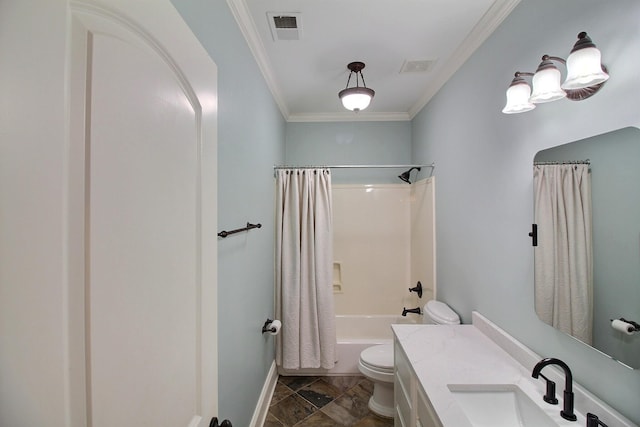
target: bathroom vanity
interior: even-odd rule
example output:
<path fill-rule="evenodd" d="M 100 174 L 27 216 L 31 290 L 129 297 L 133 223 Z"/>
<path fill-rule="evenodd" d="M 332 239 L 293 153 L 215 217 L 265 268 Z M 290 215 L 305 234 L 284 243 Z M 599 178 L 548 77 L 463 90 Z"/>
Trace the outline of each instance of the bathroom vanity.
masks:
<path fill-rule="evenodd" d="M 395 364 L 396 368 L 394 381 L 395 419 L 394 426 L 410 427 L 408 426 L 435 427 L 440 427 L 442 425 L 422 387 L 419 384 L 418 378 L 411 366 L 411 364 L 407 356 L 404 352 L 398 340 L 395 340 L 394 352 Z"/>
<path fill-rule="evenodd" d="M 395 368 L 394 386 L 396 427 L 473 427 L 478 425 L 555 427 L 562 426 L 585 427 L 587 413 L 593 413 L 610 427 L 638 427 L 574 382 L 576 422 L 565 420 L 560 415 L 565 378 L 561 371 L 550 368 L 545 370 L 546 377 L 557 385 L 558 404 L 554 405 L 544 402 L 546 380 L 531 378 L 532 369 L 541 358 L 477 312 L 473 312 L 473 325 L 446 326 L 438 325 L 393 325 Z"/>

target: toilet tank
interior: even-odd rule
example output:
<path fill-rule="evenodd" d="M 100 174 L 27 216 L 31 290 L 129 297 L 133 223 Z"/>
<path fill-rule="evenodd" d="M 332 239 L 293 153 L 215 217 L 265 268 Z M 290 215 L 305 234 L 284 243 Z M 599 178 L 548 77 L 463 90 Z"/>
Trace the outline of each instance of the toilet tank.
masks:
<path fill-rule="evenodd" d="M 423 323 L 428 324 L 453 325 L 460 324 L 460 317 L 446 304 L 442 302 L 434 300 L 429 300 L 423 308 Z"/>

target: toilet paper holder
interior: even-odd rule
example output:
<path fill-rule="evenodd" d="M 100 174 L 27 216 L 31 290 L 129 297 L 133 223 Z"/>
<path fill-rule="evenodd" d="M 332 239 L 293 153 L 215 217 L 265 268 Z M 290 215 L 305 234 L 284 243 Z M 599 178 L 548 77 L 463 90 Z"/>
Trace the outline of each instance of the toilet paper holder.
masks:
<path fill-rule="evenodd" d="M 622 317 L 617 320 L 630 324 L 634 328 L 633 332 L 640 332 L 640 324 L 637 323 L 637 322 L 625 319 L 625 318 Z M 614 319 L 610 319 L 610 320 L 612 323 Z"/>
<path fill-rule="evenodd" d="M 266 333 L 267 332 L 276 332 L 276 328 L 270 325 L 274 322 L 273 321 L 272 319 L 267 319 L 264 324 L 262 328 L 262 334 Z"/>

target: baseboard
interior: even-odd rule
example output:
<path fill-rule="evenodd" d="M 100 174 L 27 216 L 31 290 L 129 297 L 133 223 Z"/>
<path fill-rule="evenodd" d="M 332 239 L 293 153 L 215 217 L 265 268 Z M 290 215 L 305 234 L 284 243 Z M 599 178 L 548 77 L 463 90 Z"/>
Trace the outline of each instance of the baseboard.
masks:
<path fill-rule="evenodd" d="M 275 359 L 271 366 L 264 384 L 257 404 L 252 418 L 249 425 L 251 427 L 261 427 L 263 426 L 267 416 L 271 400 L 277 383 L 278 375 Z"/>

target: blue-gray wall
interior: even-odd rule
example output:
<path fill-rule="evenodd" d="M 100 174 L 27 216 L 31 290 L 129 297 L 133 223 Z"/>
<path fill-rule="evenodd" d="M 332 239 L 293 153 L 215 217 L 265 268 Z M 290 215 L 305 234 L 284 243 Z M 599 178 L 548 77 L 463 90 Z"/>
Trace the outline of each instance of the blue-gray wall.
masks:
<path fill-rule="evenodd" d="M 298 123 L 288 123 L 286 130 L 286 163 L 290 165 L 350 165 L 409 164 L 411 159 L 411 123 L 407 121 L 399 122 L 379 122 L 357 121 L 355 122 Z M 405 170 L 399 169 L 333 169 L 332 176 L 332 183 L 401 183 L 397 176 Z M 430 172 L 426 169 L 421 171 L 422 174 Z M 410 176 L 415 179 L 416 170 Z"/>
<path fill-rule="evenodd" d="M 468 323 L 472 310 L 478 310 L 541 355 L 562 358 L 573 369 L 576 380 L 635 422 L 640 424 L 640 371 L 631 371 L 545 325 L 536 317 L 533 306 L 533 252 L 528 234 L 533 217 L 532 162 L 536 151 L 640 123 L 640 87 L 637 70 L 640 63 L 640 2 L 633 0 L 606 2 L 595 0 L 523 0 L 508 18 L 413 120 L 413 161 L 435 161 L 437 165 L 437 264 L 439 297 L 454 307 Z M 603 61 L 609 68 L 611 77 L 602 90 L 592 98 L 579 102 L 564 100 L 538 106 L 534 111 L 518 115 L 505 115 L 501 113 L 505 100 L 505 92 L 515 71 L 534 71 L 543 53 L 567 57 L 579 31 L 587 30 L 603 53 Z"/>
<path fill-rule="evenodd" d="M 219 415 L 232 421 L 234 425 L 248 426 L 269 369 L 274 359 L 273 337 L 261 335 L 260 330 L 266 318 L 273 316 L 274 280 L 273 246 L 274 226 L 273 185 L 273 165 L 284 162 L 285 122 L 239 29 L 225 1 L 219 0 L 172 0 L 175 6 L 218 66 L 218 228 L 228 230 L 242 227 L 248 222 L 260 222 L 263 228 L 218 240 L 218 247 L 219 379 Z"/>

